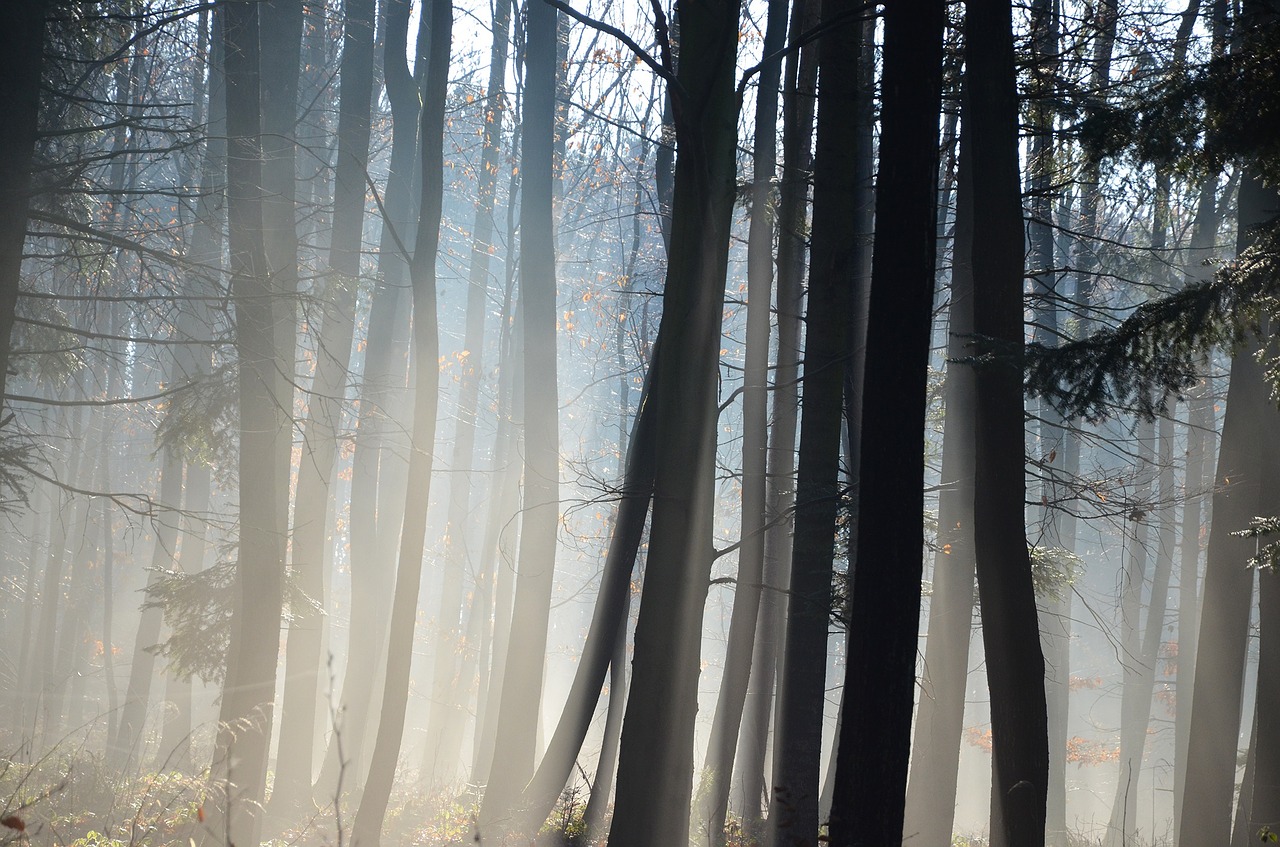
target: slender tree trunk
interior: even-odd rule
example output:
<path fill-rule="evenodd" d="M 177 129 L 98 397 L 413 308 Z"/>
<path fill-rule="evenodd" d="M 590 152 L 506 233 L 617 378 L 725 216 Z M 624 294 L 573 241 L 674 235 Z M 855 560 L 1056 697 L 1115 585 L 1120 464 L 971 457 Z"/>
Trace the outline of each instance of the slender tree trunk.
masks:
<path fill-rule="evenodd" d="M 559 463 L 556 351 L 556 285 L 553 200 L 556 67 L 556 13 L 552 7 L 533 4 L 526 11 L 527 42 L 524 55 L 525 83 L 521 137 L 522 178 L 520 220 L 520 309 L 523 319 L 523 355 L 525 459 L 523 516 L 511 634 L 500 702 L 494 760 L 480 821 L 483 830 L 501 821 L 534 771 L 537 725 L 539 721 L 548 624 L 559 520 Z"/>
<path fill-rule="evenodd" d="M 309 415 L 303 426 L 303 445 L 293 528 L 293 567 L 299 577 L 299 588 L 317 603 L 325 604 L 324 568 L 328 506 L 352 349 L 364 220 L 373 69 L 375 0 L 346 0 L 333 223 L 316 370 Z M 276 778 L 272 796 L 272 805 L 284 816 L 310 799 L 322 632 L 320 613 L 303 613 L 290 622 Z"/>
<path fill-rule="evenodd" d="M 391 621 L 382 709 L 369 774 L 352 831 L 353 844 L 377 847 L 394 779 L 406 714 L 418 594 L 420 587 L 434 448 L 439 389 L 436 266 L 440 237 L 444 183 L 443 162 L 445 111 L 453 20 L 452 0 L 433 0 L 430 9 L 430 46 L 419 135 L 420 141 L 422 188 L 418 227 L 411 269 L 414 302 L 413 341 L 417 361 L 412 449 Z"/>
<path fill-rule="evenodd" d="M 406 57 L 409 21 L 409 0 L 389 0 L 383 64 L 387 94 L 392 110 L 392 148 L 383 212 L 377 281 L 370 310 L 351 482 L 351 530 L 352 570 L 349 655 L 363 656 L 366 660 L 346 663 L 338 704 L 339 724 L 331 738 L 312 795 L 317 802 L 331 803 L 344 765 L 344 787 L 360 782 L 350 777 L 363 771 L 365 737 L 376 683 L 376 669 L 382 662 L 386 645 L 385 599 L 395 582 L 395 545 L 399 539 L 405 496 L 404 462 L 395 433 L 397 427 L 411 427 L 409 408 L 401 417 L 408 352 L 403 340 L 410 310 L 406 282 L 408 254 L 414 247 L 414 207 L 420 88 L 409 71 Z M 421 36 L 431 17 L 420 19 L 417 68 L 424 70 L 426 41 Z"/>
<path fill-rule="evenodd" d="M 849 316 L 855 294 L 858 195 L 857 150 L 848 155 L 857 134 L 858 67 L 863 28 L 851 20 L 826 35 L 819 43 L 819 71 L 825 83 L 819 90 L 814 199 L 804 361 L 803 393 L 794 536 L 784 653 L 780 677 L 769 829 L 770 844 L 779 845 L 811 843 L 818 833 L 819 778 L 836 521 L 842 498 L 839 471 L 846 371 L 850 367 Z M 853 4 L 824 3 L 823 21 L 848 14 Z"/>
<path fill-rule="evenodd" d="M 776 130 L 781 62 L 771 61 L 760 74 L 755 117 L 751 214 L 748 239 L 746 350 L 742 402 L 743 425 L 741 522 L 737 577 L 723 673 L 704 764 L 699 828 L 705 831 L 704 840 L 714 847 L 723 847 L 733 765 L 751 671 L 751 662 L 762 591 L 766 521 L 768 437 L 767 400 L 774 234 L 771 204 L 777 155 Z M 788 0 L 770 0 L 762 53 L 769 57 L 783 47 L 787 28 Z"/>
<path fill-rule="evenodd" d="M 745 831 L 755 836 L 762 827 L 762 810 L 772 792 L 766 790 L 765 774 L 770 716 L 780 655 L 777 645 L 784 628 L 786 586 L 790 581 L 798 410 L 798 384 L 803 287 L 808 230 L 806 216 L 810 175 L 818 59 L 816 43 L 789 53 L 784 67 L 783 134 L 783 159 L 778 206 L 778 271 L 776 300 L 778 315 L 777 361 L 775 366 L 772 428 L 769 435 L 766 503 L 768 522 L 765 538 L 761 604 L 754 640 L 748 688 L 735 761 L 740 779 L 736 799 L 742 815 Z M 820 9 L 816 0 L 794 0 L 788 39 L 794 44 L 801 34 L 817 26 Z"/>
<path fill-rule="evenodd" d="M 446 786 L 457 777 L 459 745 L 469 700 L 460 685 L 470 686 L 470 678 L 463 680 L 457 669 L 458 645 L 464 634 L 460 631 L 464 574 L 473 566 L 469 538 L 472 474 L 480 385 L 483 368 L 495 202 L 503 119 L 506 107 L 505 80 L 512 0 L 498 0 L 494 10 L 490 68 L 485 97 L 482 150 L 472 240 L 462 371 L 453 450 L 448 523 L 445 531 L 446 549 L 445 572 L 438 615 L 424 775 L 431 785 Z"/>

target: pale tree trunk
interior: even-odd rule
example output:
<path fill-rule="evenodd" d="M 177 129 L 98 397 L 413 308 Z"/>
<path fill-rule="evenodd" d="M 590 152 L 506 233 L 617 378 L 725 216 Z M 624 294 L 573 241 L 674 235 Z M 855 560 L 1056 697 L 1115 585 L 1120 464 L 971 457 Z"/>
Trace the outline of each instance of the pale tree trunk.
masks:
<path fill-rule="evenodd" d="M 460 762 L 460 747 L 470 695 L 471 676 L 459 673 L 457 657 L 460 639 L 464 576 L 472 564 L 469 525 L 475 440 L 481 378 L 483 370 L 491 254 L 494 231 L 494 212 L 503 119 L 506 107 L 505 77 L 512 4 L 511 0 L 498 0 L 494 10 L 489 76 L 485 97 L 482 149 L 473 226 L 460 392 L 454 438 L 446 544 L 445 571 L 437 620 L 429 719 L 423 775 L 430 785 L 447 786 L 455 780 Z"/>
<path fill-rule="evenodd" d="M 438 337 L 436 261 L 439 247 L 444 183 L 443 164 L 445 110 L 454 8 L 449 0 L 433 0 L 430 9 L 430 45 L 419 131 L 422 187 L 417 235 L 410 269 L 414 304 L 413 340 L 416 369 L 412 447 L 391 619 L 382 707 L 370 768 L 352 831 L 353 844 L 376 847 L 388 805 L 400 749 L 407 705 L 417 604 L 420 587 L 439 398 Z"/>
<path fill-rule="evenodd" d="M 254 847 L 258 842 L 260 804 L 263 800 L 276 678 L 277 650 L 281 622 L 285 527 L 281 523 L 286 492 L 279 489 L 285 411 L 276 408 L 279 360 L 276 354 L 274 292 L 267 277 L 263 227 L 259 26 L 259 5 L 251 2 L 232 2 L 221 8 L 225 18 L 223 27 L 228 149 L 227 162 L 228 221 L 238 366 L 239 428 L 239 537 L 234 606 L 217 748 L 211 770 L 212 778 L 232 784 L 225 808 L 215 809 L 224 826 L 214 829 L 241 847 Z"/>
<path fill-rule="evenodd" d="M 292 560 L 301 591 L 323 606 L 325 599 L 324 571 L 327 517 L 352 349 L 365 208 L 365 182 L 369 146 L 374 44 L 375 0 L 346 0 L 338 134 L 338 152 L 333 221 L 316 369 L 307 418 L 303 426 L 303 445 L 293 523 Z M 273 811 L 286 817 L 311 797 L 313 753 L 322 640 L 322 614 L 304 611 L 290 622 L 276 776 L 272 797 Z"/>
<path fill-rule="evenodd" d="M 541 703 L 545 654 L 560 513 L 556 336 L 556 275 L 553 206 L 557 15 L 553 7 L 534 3 L 526 9 L 525 84 L 521 136 L 520 310 L 523 321 L 524 445 L 524 497 L 519 556 L 510 637 L 499 709 L 493 764 L 480 818 L 481 832 L 502 822 L 534 770 Z"/>
<path fill-rule="evenodd" d="M 790 578 L 792 515 L 795 499 L 795 475 L 801 321 L 807 238 L 807 205 L 816 96 L 818 46 L 813 44 L 787 54 L 784 71 L 783 130 L 783 157 L 777 214 L 778 244 L 776 298 L 778 317 L 777 359 L 774 377 L 772 427 L 769 435 L 766 504 L 768 523 L 765 537 L 762 581 L 764 585 L 752 651 L 751 668 L 735 760 L 738 784 L 732 799 L 742 816 L 745 831 L 754 835 L 761 831 L 763 806 L 769 801 L 765 778 L 770 718 L 780 654 L 778 642 L 785 626 L 786 587 Z M 813 0 L 794 0 L 788 39 L 793 43 L 819 22 L 819 4 Z"/>
<path fill-rule="evenodd" d="M 337 705 L 339 719 L 328 745 L 321 770 L 312 791 L 314 800 L 331 804 L 342 770 L 345 790 L 358 783 L 364 768 L 364 748 L 379 664 L 383 663 L 386 644 L 385 600 L 394 585 L 395 547 L 399 539 L 407 480 L 396 426 L 411 427 L 411 409 L 403 413 L 408 351 L 403 339 L 408 327 L 407 260 L 415 242 L 414 206 L 420 87 L 409 71 L 406 58 L 410 4 L 405 0 L 387 0 L 383 66 L 387 96 L 392 108 L 392 146 L 379 249 L 378 277 L 370 309 L 351 481 L 351 603 L 348 653 L 365 659 L 346 664 Z M 425 39 L 419 38 L 417 69 L 425 69 Z M 430 15 L 419 22 L 424 31 Z"/>

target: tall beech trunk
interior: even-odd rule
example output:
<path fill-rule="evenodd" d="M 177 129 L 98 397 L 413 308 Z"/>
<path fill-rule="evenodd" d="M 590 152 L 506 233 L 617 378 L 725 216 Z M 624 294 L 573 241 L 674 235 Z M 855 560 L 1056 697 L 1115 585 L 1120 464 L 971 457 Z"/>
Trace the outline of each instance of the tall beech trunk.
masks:
<path fill-rule="evenodd" d="M 935 556 L 924 661 L 906 800 L 903 839 L 922 844 L 945 844 L 950 840 L 954 821 L 973 612 L 975 563 L 973 543 L 975 378 L 972 367 L 961 361 L 971 354 L 973 326 L 973 198 L 971 143 L 962 136 L 958 166 L 947 349 L 948 357 L 945 391 L 946 418 L 943 435 L 938 522 L 938 552 Z"/>
<path fill-rule="evenodd" d="M 766 504 L 768 523 L 765 534 L 762 594 L 752 653 L 751 668 L 735 760 L 739 783 L 733 800 L 741 812 L 745 831 L 754 834 L 761 830 L 763 806 L 768 803 L 765 774 L 769 727 L 780 655 L 778 644 L 785 622 L 785 600 L 791 562 L 798 408 L 798 383 L 804 275 L 807 243 L 807 206 L 810 175 L 818 61 L 817 43 L 787 53 L 784 70 L 783 129 L 783 157 L 777 215 L 778 243 L 776 297 L 778 316 L 777 358 L 774 376 L 772 425 L 767 449 Z M 820 9 L 816 0 L 794 0 L 788 39 L 795 44 L 801 34 L 817 26 Z"/>
<path fill-rule="evenodd" d="M 490 66 L 485 98 L 482 147 L 472 239 L 463 348 L 466 352 L 461 371 L 461 383 L 454 438 L 446 544 L 445 571 L 438 614 L 424 775 L 432 785 L 448 786 L 456 778 L 471 681 L 458 672 L 458 646 L 464 639 L 461 624 L 464 574 L 474 565 L 469 527 L 474 454 L 480 383 L 484 365 L 485 323 L 487 317 L 491 251 L 494 239 L 494 212 L 503 119 L 506 107 L 505 80 L 512 0 L 498 0 L 494 8 Z"/>
<path fill-rule="evenodd" d="M 850 366 L 849 326 L 856 272 L 857 151 L 850 155 L 857 133 L 858 70 L 862 28 L 852 20 L 835 28 L 819 42 L 819 72 L 824 83 L 819 89 L 812 229 L 804 359 L 803 393 L 794 534 L 783 663 L 780 675 L 769 824 L 770 844 L 809 843 L 818 834 L 821 748 L 836 521 L 841 499 L 839 471 L 846 371 Z M 825 3 L 821 14 L 825 22 L 850 11 L 854 4 Z"/>
<path fill-rule="evenodd" d="M 7 10 L 5 27 L 0 28 L 0 105 L 6 117 L 0 124 L 0 405 L 4 402 L 9 369 L 10 339 L 16 313 L 34 154 L 37 137 L 47 14 L 52 0 L 28 0 L 13 4 Z M 0 427 L 6 417 L 0 412 Z"/>
<path fill-rule="evenodd" d="M 353 844 L 378 845 L 400 752 L 407 704 L 417 604 L 420 589 L 439 395 L 437 292 L 436 263 L 439 246 L 444 184 L 443 159 L 445 111 L 454 9 L 450 0 L 433 0 L 430 9 L 430 40 L 419 131 L 422 185 L 418 227 L 410 270 L 414 305 L 413 339 L 416 368 L 412 447 L 391 619 L 382 707 L 370 769 L 352 832 Z"/>
<path fill-rule="evenodd" d="M 1253 575 L 1243 564 L 1254 553 L 1255 541 L 1231 536 L 1261 512 L 1262 463 L 1258 461 L 1260 446 L 1276 426 L 1275 409 L 1271 406 L 1263 373 L 1254 357 L 1259 341 L 1254 339 L 1233 354 L 1212 505 L 1213 523 L 1209 538 L 1198 639 L 1184 789 L 1178 836 L 1180 845 L 1226 844 L 1230 836 L 1243 682 Z M 1265 188 L 1249 167 L 1240 185 L 1238 251 L 1249 247 L 1257 226 L 1273 218 L 1280 203 L 1274 191 Z"/>
<path fill-rule="evenodd" d="M 742 401 L 743 428 L 741 520 L 737 578 L 722 677 L 705 760 L 699 825 L 711 847 L 723 847 L 733 765 L 751 671 L 751 662 L 762 591 L 766 523 L 768 436 L 767 402 L 774 233 L 771 204 L 777 155 L 776 128 L 781 62 L 774 60 L 760 74 L 755 116 L 751 213 L 748 237 L 746 349 Z M 784 46 L 788 17 L 788 0 L 770 0 L 762 53 L 770 57 Z"/>
<path fill-rule="evenodd" d="M 713 556 L 712 517 L 716 428 L 716 387 L 735 174 L 737 108 L 734 87 L 740 5 L 736 0 L 678 1 L 680 64 L 671 89 L 677 148 L 669 258 L 653 380 L 656 440 L 662 447 L 656 461 L 650 541 L 635 637 L 632 683 L 621 736 L 616 799 L 609 840 L 613 847 L 655 847 L 687 843 L 692 789 L 694 720 L 697 707 L 701 627 Z"/>
<path fill-rule="evenodd" d="M 383 72 L 392 114 L 392 146 L 378 253 L 378 276 L 370 308 L 351 481 L 351 535 L 352 565 L 349 655 L 363 656 L 367 660 L 346 663 L 338 704 L 340 718 L 313 789 L 313 800 L 331 803 L 345 762 L 344 789 L 360 781 L 346 778 L 363 773 L 365 743 L 378 669 L 386 653 L 385 599 L 394 586 L 396 549 L 399 542 L 406 488 L 405 462 L 395 430 L 412 426 L 410 407 L 402 411 L 408 352 L 404 340 L 410 309 L 406 280 L 408 256 L 400 249 L 414 250 L 416 193 L 412 178 L 417 169 L 420 86 L 410 72 L 406 57 L 409 21 L 409 0 L 388 0 L 383 51 Z M 432 16 L 421 17 L 415 67 L 425 76 L 427 38 L 423 36 Z"/>
<path fill-rule="evenodd" d="M 1006 0 L 969 0 L 966 7 L 967 114 L 973 151 L 974 208 L 983 210 L 975 219 L 972 264 L 974 279 L 974 325 L 978 355 L 1003 347 L 1001 354 L 976 367 L 974 540 L 984 648 L 991 699 L 993 754 L 991 830 L 994 847 L 1044 843 L 1049 760 L 1043 659 L 1025 528 L 1024 418 L 1021 355 L 1023 339 L 1023 229 L 1018 152 L 1018 109 L 1010 2 Z"/>
<path fill-rule="evenodd" d="M 524 502 L 514 602 L 498 719 L 494 758 L 480 821 L 482 832 L 502 819 L 534 772 L 559 518 L 559 463 L 556 346 L 556 275 L 553 206 L 557 14 L 552 6 L 532 4 L 526 9 L 525 81 L 521 126 L 520 293 L 523 339 Z"/>
<path fill-rule="evenodd" d="M 346 0 L 345 9 L 333 222 L 315 376 L 309 404 L 310 413 L 304 423 L 292 538 L 292 561 L 302 592 L 323 606 L 325 598 L 324 566 L 328 509 L 353 341 L 364 219 L 372 89 L 375 0 Z M 317 611 L 296 615 L 289 624 L 280 735 L 272 803 L 283 815 L 310 799 L 316 714 L 321 659 L 322 617 Z"/>
<path fill-rule="evenodd" d="M 858 532 L 849 623 L 845 687 L 852 692 L 872 690 L 876 697 L 848 696 L 844 699 L 830 826 L 830 842 L 841 846 L 867 842 L 895 844 L 902 840 L 923 560 L 924 435 L 932 302 L 935 276 L 939 109 L 941 104 L 944 5 L 933 0 L 886 6 L 879 177 L 876 188 L 876 222 L 864 387 L 860 489 L 877 493 L 859 500 Z M 812 843 L 816 835 L 801 831 L 799 843 Z"/>
<path fill-rule="evenodd" d="M 280 523 L 284 512 L 280 502 L 288 493 L 280 488 L 280 454 L 287 451 L 280 410 L 276 409 L 278 369 L 273 288 L 265 275 L 266 263 L 263 227 L 259 24 L 259 3 L 232 2 L 219 9 L 225 15 L 223 28 L 228 148 L 227 163 L 228 222 L 238 368 L 239 430 L 239 538 L 234 607 L 217 746 L 212 767 L 213 779 L 225 779 L 234 786 L 226 808 L 218 810 L 230 840 L 241 847 L 253 847 L 258 843 L 259 813 L 264 794 L 276 679 L 277 651 L 281 622 L 285 527 Z"/>

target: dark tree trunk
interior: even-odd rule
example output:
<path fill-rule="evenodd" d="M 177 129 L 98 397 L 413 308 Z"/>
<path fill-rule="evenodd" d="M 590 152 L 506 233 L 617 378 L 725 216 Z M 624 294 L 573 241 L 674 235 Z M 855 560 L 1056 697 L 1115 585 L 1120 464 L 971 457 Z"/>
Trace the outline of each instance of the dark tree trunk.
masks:
<path fill-rule="evenodd" d="M 974 327 L 979 355 L 998 347 L 1009 351 L 976 368 L 976 433 L 974 522 L 976 565 L 992 717 L 993 761 L 991 829 L 993 846 L 1006 847 L 1044 843 L 1048 771 L 1047 720 L 1044 683 L 1045 671 L 1025 529 L 1024 418 L 1021 357 L 1023 338 L 1023 229 L 1018 161 L 1018 109 L 1010 2 L 1006 0 L 969 0 L 966 18 L 967 102 L 973 166 L 974 208 L 983 210 L 974 220 Z"/>
<path fill-rule="evenodd" d="M 857 135 L 859 50 L 863 43 L 861 25 L 851 20 L 833 29 L 819 43 L 819 72 L 824 83 L 819 90 L 816 152 L 814 163 L 814 196 L 804 360 L 803 393 L 794 534 L 784 653 L 780 677 L 769 829 L 772 845 L 811 844 L 818 835 L 821 749 L 834 550 L 841 496 L 839 472 L 846 372 L 850 365 L 849 316 L 855 294 L 858 192 L 857 151 L 849 154 Z M 823 21 L 849 14 L 855 5 L 830 2 L 823 5 Z"/>
<path fill-rule="evenodd" d="M 762 591 L 766 522 L 768 418 L 767 401 L 774 230 L 771 204 L 777 155 L 776 131 L 781 62 L 774 60 L 760 74 L 755 117 L 751 214 L 748 237 L 746 349 L 742 401 L 743 428 L 741 524 L 737 574 L 724 669 L 713 719 L 700 790 L 703 794 L 699 825 L 706 831 L 702 839 L 714 847 L 722 847 L 725 841 L 725 825 L 734 760 L 751 671 L 751 662 Z M 788 0 L 770 0 L 762 53 L 768 57 L 783 48 L 787 28 Z"/>
<path fill-rule="evenodd" d="M 971 354 L 973 326 L 973 198 L 971 144 L 962 137 L 958 168 L 948 331 L 948 360 L 945 391 L 946 418 L 943 436 L 938 523 L 938 551 L 935 557 L 924 662 L 906 801 L 903 838 L 918 844 L 946 844 L 950 840 L 954 819 L 973 613 L 975 564 L 973 544 L 975 379 L 972 367 L 960 361 Z"/>
<path fill-rule="evenodd" d="M 896 843 L 902 840 L 923 560 L 924 435 L 932 304 L 935 276 L 939 109 L 941 100 L 944 6 L 933 0 L 886 6 L 879 178 L 876 188 L 876 223 L 865 373 L 859 489 L 877 493 L 860 499 L 845 681 L 846 690 L 878 692 L 875 697 L 845 697 L 830 825 L 831 844 Z M 812 843 L 816 835 L 803 831 L 800 843 Z"/>
<path fill-rule="evenodd" d="M 0 405 L 4 401 L 9 364 L 10 340 L 18 297 L 34 153 L 37 136 L 45 37 L 45 17 L 51 0 L 22 0 L 8 5 L 5 25 L 0 28 L 0 105 L 6 118 L 0 125 Z M 4 425 L 4 415 L 0 410 L 0 426 Z"/>
<path fill-rule="evenodd" d="M 651 534 L 635 638 L 632 684 L 621 739 L 616 802 L 609 840 L 613 847 L 655 847 L 687 843 L 692 786 L 694 721 L 697 705 L 701 627 L 713 556 L 711 522 L 716 425 L 716 388 L 731 215 L 735 191 L 736 109 L 734 82 L 740 6 L 735 0 L 712 0 L 698 3 L 678 2 L 681 62 L 672 94 L 678 152 L 674 185 L 670 247 L 652 398 L 659 451 L 655 472 Z"/>

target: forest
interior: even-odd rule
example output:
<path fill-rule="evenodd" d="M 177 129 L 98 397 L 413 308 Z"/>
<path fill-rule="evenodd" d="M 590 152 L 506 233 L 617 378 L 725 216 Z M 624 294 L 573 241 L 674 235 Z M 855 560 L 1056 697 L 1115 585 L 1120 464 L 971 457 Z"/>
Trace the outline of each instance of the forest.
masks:
<path fill-rule="evenodd" d="M 1239 847 L 1280 838 L 1280 507 L 1280 134 L 1280 0 L 5 0 L 0 35 L 0 557 L 0 847 L 395 847 L 478 844 L 554 847 Z"/>

